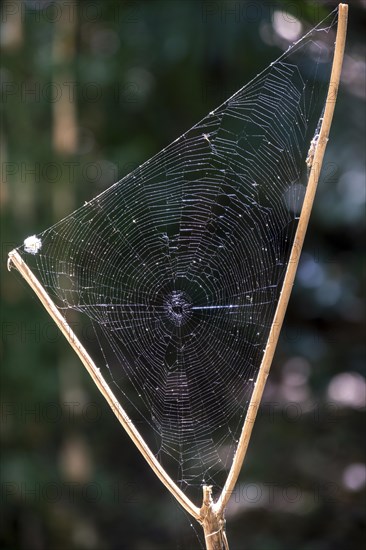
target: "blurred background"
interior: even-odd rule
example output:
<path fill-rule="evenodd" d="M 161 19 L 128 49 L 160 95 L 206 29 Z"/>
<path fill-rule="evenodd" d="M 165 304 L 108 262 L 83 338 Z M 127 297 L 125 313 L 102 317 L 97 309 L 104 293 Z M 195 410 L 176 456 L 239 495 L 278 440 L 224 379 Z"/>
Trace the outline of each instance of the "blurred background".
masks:
<path fill-rule="evenodd" d="M 162 1 L 28 1 L 3 2 L 1 15 L 2 167 L 2 240 L 1 501 L 0 544 L 3 549 L 160 550 L 201 548 L 201 528 L 193 523 L 155 477 L 123 431 L 84 369 L 31 291 L 15 272 L 6 272 L 7 253 L 27 237 L 46 228 L 126 174 L 185 131 L 280 55 L 293 42 L 337 6 L 335 2 Z M 319 188 L 288 312 L 243 470 L 227 511 L 228 537 L 231 550 L 338 550 L 362 548 L 365 542 L 365 423 L 364 274 L 363 243 L 365 224 L 365 42 L 366 3 L 352 2 L 342 81 Z"/>

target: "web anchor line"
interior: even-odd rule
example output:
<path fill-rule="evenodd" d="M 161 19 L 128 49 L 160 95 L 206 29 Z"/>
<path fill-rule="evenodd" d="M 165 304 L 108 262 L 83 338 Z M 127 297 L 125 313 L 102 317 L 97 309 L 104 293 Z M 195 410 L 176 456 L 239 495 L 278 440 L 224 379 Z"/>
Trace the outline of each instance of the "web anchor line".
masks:
<path fill-rule="evenodd" d="M 291 56 L 310 43 L 313 56 L 319 46 L 312 38 L 319 30 L 327 34 L 333 26 L 318 25 L 273 64 L 184 135 L 131 174 L 41 234 L 27 238 L 23 246 L 9 252 L 8 269 L 15 267 L 34 291 L 88 371 L 121 424 L 158 477 L 179 502 L 203 527 L 207 550 L 227 550 L 224 512 L 242 467 L 291 292 L 315 194 L 330 129 L 339 84 L 346 34 L 348 5 L 340 3 L 333 61 L 320 127 L 312 126 L 313 136 L 309 136 L 308 114 L 315 110 L 315 84 L 306 83 Z M 103 374 L 65 318 L 69 308 L 85 314 L 96 328 L 102 358 L 100 365 L 105 368 L 124 400 L 123 407 Z M 149 447 L 129 414 L 139 408 L 153 411 L 148 425 L 161 440 L 161 461 Z M 203 487 L 203 503 L 199 509 L 164 467 L 164 459 L 179 463 L 179 479 L 188 480 L 187 485 Z M 218 473 L 224 471 L 226 478 L 221 494 L 213 498 L 211 482 Z M 128 379 L 134 398 L 126 395 L 118 381 Z M 222 449 L 228 447 L 234 457 L 221 464 Z M 301 182 L 300 171 L 309 169 L 306 187 Z M 262 110 L 253 107 L 259 94 Z M 309 150 L 305 160 L 302 153 L 306 143 Z"/>

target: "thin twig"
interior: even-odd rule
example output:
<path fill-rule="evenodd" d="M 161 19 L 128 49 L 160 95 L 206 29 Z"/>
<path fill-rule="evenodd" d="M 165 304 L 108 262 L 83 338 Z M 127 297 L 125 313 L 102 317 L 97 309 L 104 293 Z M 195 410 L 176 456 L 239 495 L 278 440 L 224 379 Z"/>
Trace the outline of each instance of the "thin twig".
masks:
<path fill-rule="evenodd" d="M 348 4 L 339 4 L 338 13 L 338 22 L 335 49 L 332 68 L 324 115 L 309 176 L 308 183 L 301 213 L 282 289 L 271 328 L 267 344 L 247 413 L 238 445 L 229 474 L 219 499 L 214 505 L 214 510 L 221 516 L 233 491 L 245 457 L 252 431 L 278 340 L 294 281 L 315 195 L 332 121 L 339 84 L 345 45 L 347 25 Z"/>
<path fill-rule="evenodd" d="M 41 284 L 23 260 L 17 251 L 14 250 L 9 253 L 8 264 L 8 268 L 14 265 L 36 294 L 51 317 L 55 322 L 88 371 L 99 390 L 105 398 L 117 418 L 150 466 L 160 480 L 189 514 L 200 522 L 200 511 L 180 489 L 165 471 L 145 442 L 106 382 L 100 370 L 95 364 L 65 319 L 61 314 L 54 303 L 46 292 Z"/>

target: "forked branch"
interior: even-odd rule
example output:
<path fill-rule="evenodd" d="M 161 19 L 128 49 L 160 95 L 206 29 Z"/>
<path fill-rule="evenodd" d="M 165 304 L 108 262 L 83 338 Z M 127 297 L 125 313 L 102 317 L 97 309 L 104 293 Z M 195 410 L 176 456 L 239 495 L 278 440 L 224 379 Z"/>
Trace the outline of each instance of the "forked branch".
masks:
<path fill-rule="evenodd" d="M 225 529 L 225 521 L 223 513 L 216 513 L 214 510 L 214 505 L 212 497 L 212 486 L 203 486 L 203 503 L 200 511 L 201 515 L 201 522 L 204 532 L 206 547 L 207 550 L 229 550 Z"/>
<path fill-rule="evenodd" d="M 155 473 L 186 511 L 194 517 L 203 527 L 207 550 L 229 550 L 225 533 L 224 511 L 235 485 L 245 457 L 257 413 L 277 343 L 292 288 L 316 190 L 331 125 L 340 78 L 346 34 L 348 6 L 340 3 L 335 50 L 330 82 L 322 125 L 313 151 L 314 155 L 303 205 L 281 293 L 271 328 L 268 341 L 258 375 L 232 466 L 220 497 L 215 504 L 212 499 L 210 486 L 203 487 L 203 503 L 200 509 L 183 493 L 162 467 L 143 439 L 127 414 L 116 398 L 97 367 L 41 284 L 22 259 L 15 249 L 9 254 L 8 267 L 14 266 L 29 284 L 61 331 L 79 357 L 121 424 Z"/>

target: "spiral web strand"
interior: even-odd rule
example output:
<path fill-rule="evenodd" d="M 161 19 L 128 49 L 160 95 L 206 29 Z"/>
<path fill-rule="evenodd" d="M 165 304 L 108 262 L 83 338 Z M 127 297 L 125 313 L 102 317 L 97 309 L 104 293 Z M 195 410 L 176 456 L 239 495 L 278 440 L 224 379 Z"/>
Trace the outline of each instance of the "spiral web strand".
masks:
<path fill-rule="evenodd" d="M 205 483 L 221 486 L 230 467 L 268 337 L 287 266 L 305 190 L 307 171 L 306 159 L 324 107 L 332 57 L 336 16 L 331 14 L 262 73 L 161 152 L 82 207 L 17 249 L 65 317 L 73 310 L 92 324 L 96 339 L 83 342 L 109 381 L 127 412 L 164 467 L 184 490 L 195 490 Z"/>

